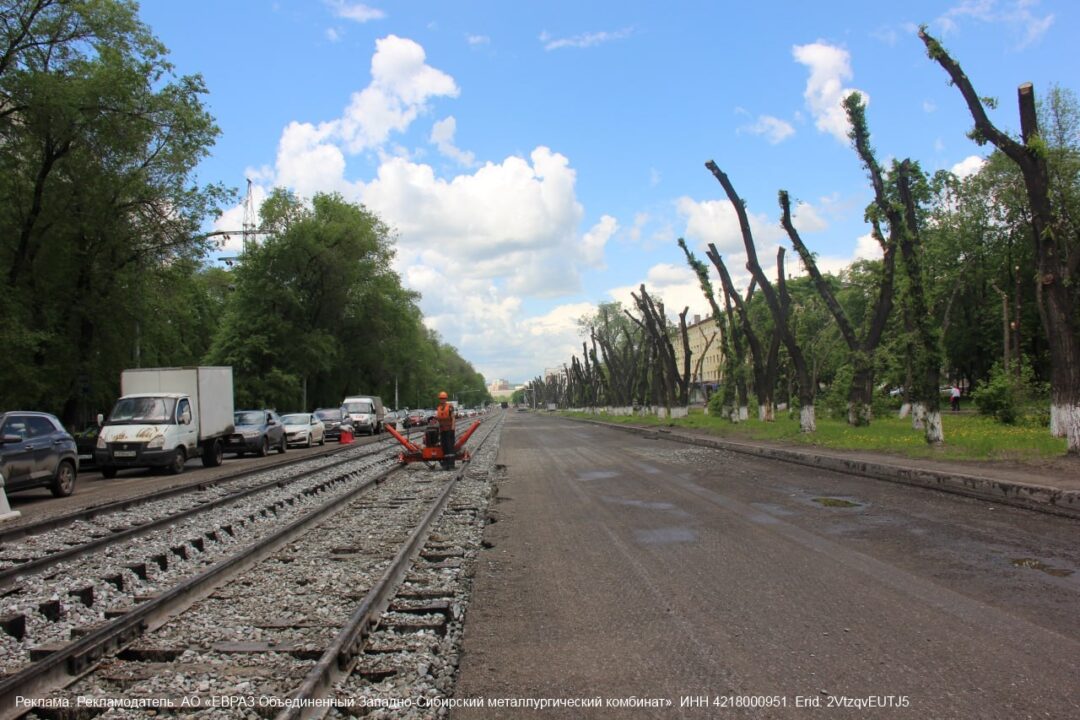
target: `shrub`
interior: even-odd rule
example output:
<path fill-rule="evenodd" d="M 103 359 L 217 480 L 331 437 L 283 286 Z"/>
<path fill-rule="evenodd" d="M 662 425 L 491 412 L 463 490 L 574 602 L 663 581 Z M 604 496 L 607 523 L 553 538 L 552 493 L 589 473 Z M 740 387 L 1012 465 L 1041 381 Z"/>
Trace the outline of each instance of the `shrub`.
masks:
<path fill-rule="evenodd" d="M 719 389 L 713 393 L 708 402 L 708 414 L 712 417 L 726 417 L 723 404 L 723 393 L 721 389 Z"/>
<path fill-rule="evenodd" d="M 1026 396 L 1026 383 L 1012 374 L 1004 371 L 999 363 L 992 367 L 988 381 L 981 387 L 972 393 L 972 398 L 981 414 L 992 416 L 1000 422 L 1013 425 L 1018 419 L 1020 408 Z"/>

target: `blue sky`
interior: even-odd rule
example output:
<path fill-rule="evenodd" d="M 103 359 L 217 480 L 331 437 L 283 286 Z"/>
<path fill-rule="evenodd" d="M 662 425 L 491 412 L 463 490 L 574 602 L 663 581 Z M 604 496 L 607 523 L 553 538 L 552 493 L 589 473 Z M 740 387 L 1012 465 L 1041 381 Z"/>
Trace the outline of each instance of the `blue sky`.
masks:
<path fill-rule="evenodd" d="M 210 90 L 206 103 L 223 132 L 211 156 L 198 168 L 199 180 L 243 188 L 250 177 L 258 199 L 277 184 L 303 195 L 333 190 L 372 209 L 397 231 L 397 268 L 407 286 L 420 292 L 425 319 L 486 377 L 522 382 L 568 360 L 582 345 L 575 322 L 602 301 L 623 300 L 643 281 L 676 314 L 685 306 L 705 316 L 707 306 L 674 241 L 682 235 L 697 250 L 714 241 L 735 270 L 745 263 L 734 213 L 703 163 L 715 159 L 747 203 L 763 264 L 786 239 L 778 225 L 777 191 L 785 188 L 798 203 L 795 222 L 826 268 L 838 270 L 855 257 L 875 255 L 861 216 L 872 192 L 847 140 L 839 100 L 854 89 L 869 97 L 868 118 L 879 160 L 910 156 L 927 168 L 970 172 L 986 152 L 965 137 L 971 123 L 959 94 L 923 50 L 914 29 L 925 23 L 962 65 L 980 94 L 1001 100 L 992 117 L 1003 128 L 1016 129 L 1016 86 L 1029 80 L 1043 94 L 1052 83 L 1077 91 L 1080 4 L 1066 0 L 957 0 L 953 2 L 552 2 L 352 2 L 348 0 L 146 0 L 140 14 L 169 49 L 178 73 L 202 73 Z M 213 224 L 218 229 L 240 228 L 244 211 L 238 205 Z"/>

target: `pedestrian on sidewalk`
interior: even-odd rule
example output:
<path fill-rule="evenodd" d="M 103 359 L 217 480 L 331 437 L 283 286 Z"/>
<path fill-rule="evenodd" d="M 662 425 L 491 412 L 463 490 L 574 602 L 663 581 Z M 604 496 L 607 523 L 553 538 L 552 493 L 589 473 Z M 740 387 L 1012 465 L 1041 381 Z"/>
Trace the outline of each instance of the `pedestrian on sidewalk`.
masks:
<path fill-rule="evenodd" d="M 950 391 L 950 404 L 953 412 L 958 412 L 960 408 L 960 401 L 961 393 L 959 389 L 956 385 L 952 385 Z"/>

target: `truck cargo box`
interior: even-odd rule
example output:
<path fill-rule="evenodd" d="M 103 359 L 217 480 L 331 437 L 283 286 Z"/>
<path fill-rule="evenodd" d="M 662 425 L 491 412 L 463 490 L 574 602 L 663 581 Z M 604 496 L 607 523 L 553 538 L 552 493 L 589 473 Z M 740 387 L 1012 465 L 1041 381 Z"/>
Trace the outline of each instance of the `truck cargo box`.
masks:
<path fill-rule="evenodd" d="M 121 394 L 125 396 L 144 393 L 180 393 L 188 395 L 191 400 L 193 415 L 198 421 L 200 441 L 229 434 L 233 429 L 234 405 L 232 367 L 223 366 L 201 366 L 195 367 L 127 369 L 121 373 Z"/>

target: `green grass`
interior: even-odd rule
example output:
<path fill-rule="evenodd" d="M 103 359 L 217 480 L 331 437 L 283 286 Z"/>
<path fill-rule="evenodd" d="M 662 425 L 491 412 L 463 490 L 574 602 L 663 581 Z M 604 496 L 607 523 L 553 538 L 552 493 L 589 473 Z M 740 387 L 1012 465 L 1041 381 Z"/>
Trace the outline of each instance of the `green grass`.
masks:
<path fill-rule="evenodd" d="M 1065 456 L 1066 439 L 1051 437 L 1047 428 L 1027 425 L 1003 425 L 988 417 L 970 413 L 953 414 L 947 411 L 942 413 L 945 444 L 940 448 L 926 444 L 922 431 L 912 430 L 910 418 L 899 419 L 894 413 L 876 417 L 870 426 L 856 428 L 839 419 L 817 417 L 817 433 L 801 434 L 797 417 L 792 418 L 785 412 L 778 412 L 774 423 L 762 423 L 753 418 L 746 422 L 735 424 L 723 419 L 707 416 L 697 408 L 688 418 L 671 420 L 652 417 L 621 417 L 567 413 L 574 416 L 621 424 L 682 427 L 700 429 L 724 437 L 782 442 L 827 448 L 890 453 L 910 457 L 956 460 L 1007 460 L 1029 462 Z"/>

